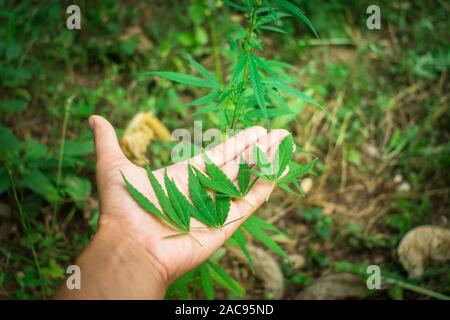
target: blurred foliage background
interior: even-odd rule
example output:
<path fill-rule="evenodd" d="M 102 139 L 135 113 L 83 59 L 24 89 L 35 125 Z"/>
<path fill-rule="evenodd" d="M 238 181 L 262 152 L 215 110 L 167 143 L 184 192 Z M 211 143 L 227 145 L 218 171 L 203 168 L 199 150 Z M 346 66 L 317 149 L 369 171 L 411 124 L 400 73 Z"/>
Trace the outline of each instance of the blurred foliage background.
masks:
<path fill-rule="evenodd" d="M 381 30 L 367 30 L 366 25 L 368 1 L 295 1 L 311 20 L 321 38 L 316 38 L 301 24 L 293 20 L 285 20 L 286 34 L 268 33 L 264 35 L 266 57 L 279 59 L 295 66 L 289 75 L 298 79 L 302 90 L 321 103 L 331 115 L 331 121 L 324 113 L 293 99 L 288 102 L 297 115 L 278 118 L 267 126 L 291 129 L 298 145 L 319 157 L 316 175 L 301 181 L 306 197 L 298 198 L 279 192 L 258 213 L 286 232 L 276 238 L 295 263 L 273 257 L 282 274 L 281 284 L 264 277 L 262 288 L 259 279 L 232 255 L 219 255 L 227 270 L 245 286 L 247 298 L 273 298 L 266 288 L 281 286 L 283 299 L 305 298 L 305 289 L 324 277 L 345 271 L 364 278 L 366 265 L 379 264 L 385 277 L 381 290 L 366 291 L 353 297 L 356 290 L 346 282 L 339 298 L 371 298 L 418 299 L 450 294 L 450 270 L 447 262 L 428 261 L 423 273 L 412 277 L 401 263 L 397 248 L 404 235 L 421 224 L 449 228 L 450 155 L 449 132 L 449 76 L 450 54 L 448 37 L 450 5 L 445 1 L 379 1 L 381 12 Z M 131 118 L 139 111 L 150 111 L 170 129 L 191 128 L 197 116 L 185 105 L 200 94 L 165 80 L 144 77 L 139 73 L 151 70 L 172 70 L 188 72 L 181 56 L 186 52 L 222 78 L 227 67 L 223 61 L 229 50 L 227 35 L 245 20 L 242 16 L 219 1 L 206 0 L 186 1 L 0 1 L 0 214 L 0 298 L 35 299 L 50 297 L 65 275 L 65 271 L 96 231 L 98 218 L 92 138 L 86 120 L 92 114 L 102 114 L 114 124 L 120 137 Z M 153 167 L 167 165 L 170 159 L 170 142 L 153 142 L 147 153 Z M 79 5 L 82 13 L 81 30 L 67 30 L 65 9 L 71 4 Z M 206 126 L 213 126 L 216 120 L 206 115 Z M 222 298 L 235 297 L 224 291 Z"/>

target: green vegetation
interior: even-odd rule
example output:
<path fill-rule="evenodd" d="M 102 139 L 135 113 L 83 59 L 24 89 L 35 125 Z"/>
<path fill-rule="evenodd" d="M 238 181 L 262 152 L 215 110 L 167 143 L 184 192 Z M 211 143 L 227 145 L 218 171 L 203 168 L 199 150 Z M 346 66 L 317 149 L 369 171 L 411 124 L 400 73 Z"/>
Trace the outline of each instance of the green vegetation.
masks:
<path fill-rule="evenodd" d="M 331 271 L 347 271 L 366 277 L 365 265 L 380 264 L 389 289 L 371 292 L 368 297 L 400 299 L 444 298 L 450 294 L 450 272 L 446 264 L 430 263 L 421 278 L 410 278 L 394 254 L 401 238 L 416 225 L 430 224 L 448 227 L 450 145 L 448 141 L 449 64 L 448 5 L 442 1 L 428 3 L 412 0 L 398 2 L 380 1 L 382 30 L 368 30 L 365 24 L 368 1 L 293 1 L 302 11 L 295 10 L 287 1 L 273 1 L 273 11 L 262 0 L 257 7 L 247 6 L 251 1 L 209 1 L 141 3 L 131 7 L 127 2 L 116 0 L 88 3 L 75 1 L 83 13 L 81 31 L 67 31 L 65 7 L 59 2 L 26 3 L 0 0 L 0 161 L 0 297 L 35 299 L 50 297 L 70 264 L 96 231 L 98 215 L 92 138 L 86 120 L 93 113 L 102 114 L 114 123 L 120 136 L 131 117 L 139 111 L 151 111 L 170 129 L 191 128 L 194 120 L 201 116 L 205 128 L 242 128 L 258 123 L 269 128 L 289 128 L 293 143 L 303 148 L 271 170 L 258 151 L 260 179 L 266 179 L 284 188 L 272 194 L 270 203 L 244 223 L 223 248 L 217 251 L 206 263 L 179 278 L 167 293 L 168 298 L 271 298 L 256 290 L 258 281 L 224 254 L 238 246 L 253 267 L 256 262 L 249 252 L 249 244 L 271 249 L 281 265 L 286 284 L 284 297 L 292 298 L 313 280 Z M 211 180 L 191 169 L 190 193 L 199 195 L 190 214 L 212 227 L 221 227 L 226 219 L 226 203 L 220 207 L 209 200 L 195 182 L 230 197 L 240 197 L 252 187 L 250 176 L 254 169 L 242 164 L 238 190 L 209 185 Z M 174 209 L 162 213 L 127 185 L 140 205 L 179 231 L 188 232 L 188 222 L 171 200 L 177 192 L 173 189 L 164 202 Z M 148 155 L 152 168 L 169 165 L 171 142 L 154 142 L 149 146 Z M 303 267 L 295 266 L 291 258 L 295 253 L 306 257 Z M 316 175 L 294 182 L 312 169 Z M 289 165 L 289 174 L 281 177 L 281 167 Z M 291 156 L 287 149 L 281 148 L 285 159 Z M 305 197 L 290 194 L 301 189 Z"/>

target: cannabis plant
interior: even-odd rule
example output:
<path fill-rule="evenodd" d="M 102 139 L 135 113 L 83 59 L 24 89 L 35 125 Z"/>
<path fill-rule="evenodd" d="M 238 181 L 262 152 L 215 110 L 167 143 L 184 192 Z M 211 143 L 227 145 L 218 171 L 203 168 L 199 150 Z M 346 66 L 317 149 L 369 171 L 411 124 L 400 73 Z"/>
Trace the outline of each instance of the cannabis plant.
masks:
<path fill-rule="evenodd" d="M 263 49 L 261 34 L 266 31 L 284 33 L 281 20 L 293 16 L 303 22 L 318 36 L 311 23 L 298 7 L 286 0 L 242 0 L 238 3 L 229 1 L 224 1 L 230 7 L 243 13 L 247 18 L 247 24 L 230 37 L 230 47 L 234 56 L 230 63 L 233 67 L 224 83 L 215 75 L 189 56 L 185 57 L 188 62 L 200 75 L 193 75 L 168 71 L 151 71 L 143 74 L 162 77 L 178 83 L 208 90 L 206 94 L 191 102 L 188 106 L 197 107 L 196 114 L 215 112 L 218 116 L 222 130 L 246 127 L 283 115 L 292 113 L 284 96 L 290 95 L 320 108 L 318 103 L 289 84 L 285 69 L 292 67 L 283 62 L 266 59 L 259 54 Z M 234 185 L 222 170 L 205 156 L 206 175 L 194 166 L 188 165 L 190 202 L 166 173 L 164 177 L 166 192 L 154 176 L 150 168 L 146 165 L 148 177 L 157 197 L 161 210 L 135 188 L 123 177 L 129 193 L 142 208 L 175 230 L 173 236 L 190 236 L 195 240 L 190 233 L 190 218 L 195 218 L 210 228 L 222 229 L 224 225 L 236 221 L 227 221 L 231 199 L 245 199 L 245 195 L 251 190 L 257 180 L 261 179 L 292 193 L 301 192 L 298 179 L 311 171 L 315 161 L 302 166 L 292 161 L 297 148 L 291 135 L 282 140 L 275 155 L 274 159 L 271 163 L 266 154 L 256 146 L 253 151 L 256 161 L 254 165 L 241 161 L 238 174 L 238 186 Z M 199 280 L 207 298 L 214 298 L 213 282 L 229 290 L 236 296 L 243 296 L 243 288 L 210 258 L 209 260 L 176 281 L 167 293 L 170 298 L 177 292 L 181 298 L 187 297 L 191 285 Z M 248 235 L 252 236 L 274 252 L 287 259 L 287 255 L 269 234 L 282 232 L 271 224 L 256 216 L 252 216 L 242 224 L 228 241 L 228 245 L 236 245 L 241 249 L 253 268 L 252 258 L 246 247 Z"/>

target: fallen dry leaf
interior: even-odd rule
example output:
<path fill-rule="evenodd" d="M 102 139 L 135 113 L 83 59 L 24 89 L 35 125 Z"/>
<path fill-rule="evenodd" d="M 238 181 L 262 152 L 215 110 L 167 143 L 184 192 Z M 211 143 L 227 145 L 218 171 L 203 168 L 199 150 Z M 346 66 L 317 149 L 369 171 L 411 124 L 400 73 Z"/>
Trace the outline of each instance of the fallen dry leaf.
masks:
<path fill-rule="evenodd" d="M 128 158 L 136 164 L 141 166 L 148 160 L 146 156 L 147 149 L 152 140 L 158 139 L 159 140 L 170 140 L 170 133 L 163 123 L 150 113 L 146 112 L 142 112 L 135 115 L 127 127 L 121 140 L 121 147 Z"/>

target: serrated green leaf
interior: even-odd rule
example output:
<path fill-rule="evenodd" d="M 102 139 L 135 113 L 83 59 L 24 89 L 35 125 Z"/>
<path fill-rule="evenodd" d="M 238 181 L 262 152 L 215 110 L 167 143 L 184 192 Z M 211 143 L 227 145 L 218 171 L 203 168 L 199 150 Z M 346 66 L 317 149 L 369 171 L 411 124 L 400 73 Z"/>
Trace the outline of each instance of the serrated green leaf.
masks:
<path fill-rule="evenodd" d="M 283 183 L 281 181 L 278 185 L 281 189 L 288 192 L 289 193 L 293 195 L 298 195 L 287 183 Z"/>
<path fill-rule="evenodd" d="M 175 72 L 165 71 L 154 71 L 150 72 L 146 72 L 142 75 L 157 75 L 167 79 L 173 81 L 183 84 L 206 88 L 220 89 L 220 85 L 214 82 L 208 81 L 195 76 Z"/>
<path fill-rule="evenodd" d="M 200 64 L 193 59 L 192 58 L 190 55 L 186 55 L 186 58 L 195 69 L 209 82 L 214 83 L 218 86 L 220 86 L 219 82 L 217 80 L 216 76 L 205 68 Z"/>
<path fill-rule="evenodd" d="M 248 219 L 247 218 L 246 223 L 249 224 L 256 226 L 258 228 L 280 234 L 282 233 L 282 231 L 273 225 L 269 223 L 265 220 L 255 215 L 253 215 Z"/>
<path fill-rule="evenodd" d="M 236 243 L 243 253 L 249 263 L 251 270 L 254 271 L 254 264 L 250 253 L 247 248 L 246 243 L 247 243 L 247 239 L 244 234 L 241 227 L 240 227 L 233 233 L 232 238 Z"/>
<path fill-rule="evenodd" d="M 202 186 L 198 177 L 194 172 L 194 170 L 190 164 L 188 170 L 189 175 L 188 182 L 190 195 L 192 202 L 196 209 L 194 217 L 208 226 L 215 227 L 220 227 L 219 219 L 217 219 L 215 207 L 212 199 L 206 191 Z"/>
<path fill-rule="evenodd" d="M 281 91 L 298 98 L 317 107 L 323 111 L 326 112 L 320 104 L 316 101 L 304 93 L 301 92 L 295 89 L 290 87 L 277 79 L 271 78 L 266 78 L 265 77 L 264 82 L 276 88 Z"/>
<path fill-rule="evenodd" d="M 166 292 L 166 298 L 173 298 L 176 292 L 180 293 L 179 294 L 179 299 L 191 299 L 191 298 L 188 287 L 191 282 L 193 282 L 196 277 L 196 275 L 198 268 L 195 268 L 181 276 L 172 283 L 169 287 Z"/>
<path fill-rule="evenodd" d="M 282 174 L 292 159 L 293 155 L 294 142 L 292 136 L 293 135 L 288 135 L 281 141 L 278 147 L 276 154 L 275 153 L 274 163 L 273 167 L 276 172 L 276 178 L 279 178 Z"/>
<path fill-rule="evenodd" d="M 253 216 L 244 222 L 243 227 L 256 239 L 262 243 L 267 247 L 284 258 L 289 260 L 289 258 L 283 249 L 267 234 L 263 230 L 266 225 L 261 223 L 261 221 L 256 219 L 251 219 L 257 217 Z M 274 229 L 278 231 L 279 230 L 269 224 L 270 228 L 265 228 L 273 231 Z M 264 221 L 266 224 L 268 223 Z"/>
<path fill-rule="evenodd" d="M 293 180 L 301 177 L 311 172 L 317 161 L 317 159 L 314 159 L 314 160 L 308 163 L 304 166 L 302 166 L 292 161 L 289 165 L 289 171 L 286 176 L 280 179 L 280 183 L 287 183 Z"/>
<path fill-rule="evenodd" d="M 250 169 L 249 165 L 244 161 L 246 160 L 242 158 L 239 165 L 238 178 L 238 184 L 242 195 L 246 195 L 248 193 L 250 180 Z"/>
<path fill-rule="evenodd" d="M 187 106 L 195 106 L 204 104 L 209 103 L 213 101 L 222 94 L 221 93 L 220 91 L 214 91 L 189 103 Z"/>
<path fill-rule="evenodd" d="M 229 0 L 224 0 L 224 3 L 231 7 L 232 8 L 233 8 L 239 11 L 243 12 L 247 12 L 246 8 L 235 3 Z"/>
<path fill-rule="evenodd" d="M 248 55 L 247 53 L 243 54 L 242 54 L 237 63 L 233 71 L 233 73 L 230 80 L 230 84 L 231 84 L 235 83 L 237 79 L 241 76 L 242 72 L 244 72 L 245 67 L 247 63 Z"/>
<path fill-rule="evenodd" d="M 153 189 L 160 205 L 163 210 L 166 214 L 180 230 L 184 230 L 184 226 L 183 221 L 179 218 L 172 205 L 169 199 L 148 165 L 146 163 L 145 168 L 148 176 Z"/>
<path fill-rule="evenodd" d="M 213 300 L 214 298 L 214 288 L 212 278 L 208 268 L 205 264 L 202 264 L 198 267 L 200 275 L 200 279 L 205 296 L 208 300 Z"/>
<path fill-rule="evenodd" d="M 269 109 L 267 110 L 267 114 L 269 118 L 273 118 L 283 116 L 291 115 L 295 115 L 296 114 L 289 109 L 279 108 L 273 109 Z M 248 117 L 260 119 L 264 119 L 264 115 L 259 109 L 257 110 L 252 110 L 244 114 Z"/>
<path fill-rule="evenodd" d="M 173 221 L 169 219 L 146 197 L 135 188 L 126 178 L 123 174 L 121 171 L 121 173 L 122 177 L 125 183 L 127 189 L 130 194 L 137 203 L 145 210 L 151 214 L 158 217 L 163 220 L 167 222 L 168 224 L 177 229 L 178 227 Z"/>
<path fill-rule="evenodd" d="M 294 15 L 306 24 L 313 32 L 318 39 L 319 37 L 314 27 L 311 22 L 302 12 L 298 7 L 288 1 L 284 0 L 274 0 L 274 2 L 280 6 L 282 8 L 288 11 Z"/>
<path fill-rule="evenodd" d="M 190 219 L 191 215 L 195 214 L 195 209 L 178 188 L 175 183 L 168 175 L 166 169 L 164 175 L 165 186 L 167 191 L 168 197 L 178 217 L 182 222 L 184 228 L 183 229 L 187 231 L 190 229 Z"/>
<path fill-rule="evenodd" d="M 221 267 L 217 264 L 209 260 L 206 263 L 210 269 L 213 280 L 223 287 L 239 297 L 243 297 L 245 293 L 244 288 L 234 279 Z"/>
<path fill-rule="evenodd" d="M 219 223 L 220 226 L 223 226 L 227 220 L 230 208 L 230 198 L 227 196 L 220 193 L 216 193 L 216 213 Z"/>
<path fill-rule="evenodd" d="M 267 108 L 266 103 L 264 97 L 265 94 L 264 91 L 263 83 L 261 81 L 257 65 L 257 62 L 253 55 L 249 55 L 249 72 L 250 78 L 252 85 L 253 92 L 255 96 L 258 105 L 264 114 L 266 118 L 268 118 L 267 113 Z"/>
<path fill-rule="evenodd" d="M 199 115 L 212 112 L 213 111 L 218 110 L 220 111 L 220 109 L 218 109 L 216 105 L 210 104 L 208 105 L 207 105 L 198 109 L 194 112 L 194 115 Z"/>
<path fill-rule="evenodd" d="M 205 165 L 206 171 L 209 177 L 208 185 L 205 186 L 217 192 L 223 193 L 223 194 L 233 198 L 237 198 L 241 197 L 241 193 L 237 189 L 236 187 L 221 169 L 210 160 L 208 158 L 205 153 Z M 202 181 L 202 179 L 199 180 Z"/>
<path fill-rule="evenodd" d="M 269 75 L 275 79 L 276 77 L 275 73 L 274 72 L 266 63 L 263 59 L 255 55 L 252 55 L 252 59 L 254 59 L 256 63 L 257 67 L 261 68 L 263 70 L 269 74 Z"/>
<path fill-rule="evenodd" d="M 209 177 L 195 167 L 191 167 L 194 169 L 196 175 L 199 179 L 202 185 L 209 189 L 214 190 L 214 184 Z"/>
<path fill-rule="evenodd" d="M 285 32 L 283 29 L 276 27 L 272 26 L 268 26 L 264 25 L 263 26 L 259 26 L 258 29 L 266 30 L 278 33 L 285 34 L 286 34 L 286 30 Z"/>
<path fill-rule="evenodd" d="M 268 177 L 274 174 L 272 166 L 265 153 L 256 145 L 255 144 L 253 149 L 254 155 L 254 159 L 256 159 L 256 163 L 258 167 L 261 171 L 260 173 L 264 176 Z"/>

